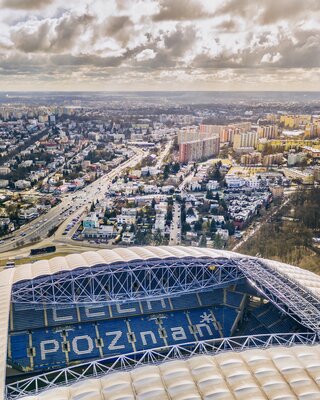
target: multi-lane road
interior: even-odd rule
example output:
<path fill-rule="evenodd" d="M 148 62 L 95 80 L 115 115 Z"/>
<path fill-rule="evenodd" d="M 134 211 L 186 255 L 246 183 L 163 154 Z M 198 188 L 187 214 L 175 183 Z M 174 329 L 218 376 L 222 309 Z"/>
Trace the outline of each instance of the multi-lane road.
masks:
<path fill-rule="evenodd" d="M 63 228 L 73 221 L 72 220 L 85 211 L 88 206 L 89 208 L 92 201 L 101 200 L 105 197 L 105 193 L 108 189 L 111 182 L 115 177 L 120 175 L 123 170 L 133 167 L 147 154 L 140 149 L 134 149 L 134 155 L 127 160 L 116 167 L 112 170 L 84 188 L 76 192 L 62 196 L 60 204 L 52 208 L 45 214 L 28 223 L 12 234 L 10 238 L 3 239 L 0 244 L 0 252 L 8 252 L 15 249 L 30 245 L 42 239 L 46 238 L 51 230 L 61 225 L 55 235 L 55 240 L 63 240 Z"/>

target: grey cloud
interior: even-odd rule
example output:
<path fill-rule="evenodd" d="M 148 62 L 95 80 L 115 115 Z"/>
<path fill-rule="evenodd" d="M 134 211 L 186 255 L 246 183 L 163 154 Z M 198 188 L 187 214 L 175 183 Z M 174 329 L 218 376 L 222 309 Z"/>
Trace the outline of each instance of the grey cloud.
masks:
<path fill-rule="evenodd" d="M 153 59 L 143 61 L 138 63 L 139 68 L 149 69 L 147 70 L 156 69 L 173 68 L 180 64 L 182 58 L 188 50 L 192 49 L 195 43 L 197 37 L 195 28 L 192 26 L 183 26 L 178 24 L 173 32 L 161 34 L 164 44 L 164 48 L 157 48 L 157 42 L 162 38 L 149 36 L 147 48 L 155 51 L 156 55 Z"/>
<path fill-rule="evenodd" d="M 176 57 L 182 56 L 185 52 L 192 47 L 196 39 L 196 29 L 192 26 L 185 27 L 177 26 L 175 32 L 165 36 L 164 41 L 166 49 L 170 52 L 171 56 Z"/>
<path fill-rule="evenodd" d="M 286 68 L 313 68 L 320 67 L 320 32 L 316 31 L 307 31 L 295 30 L 290 37 L 284 32 L 280 31 L 278 34 L 278 44 L 273 44 L 269 39 L 267 33 L 263 33 L 257 37 L 253 37 L 249 34 L 247 46 L 237 51 L 222 49 L 218 55 L 214 57 L 207 53 L 203 53 L 196 56 L 193 61 L 192 66 L 195 68 L 261 68 L 269 67 Z M 260 62 L 266 54 L 275 59 L 275 63 Z M 280 55 L 280 57 L 275 56 Z"/>
<path fill-rule="evenodd" d="M 187 20 L 193 20 L 205 18 L 208 18 L 213 15 L 204 10 L 201 5 L 201 2 L 194 0 L 159 0 L 159 4 L 160 8 L 159 12 L 153 16 L 153 20 L 155 21 L 174 20 L 178 21 Z"/>
<path fill-rule="evenodd" d="M 4 7 L 5 8 L 17 9 L 26 10 L 37 10 L 41 8 L 45 7 L 53 3 L 55 1 L 53 0 L 2 0 L 2 3 L 0 0 L 0 6 Z"/>
<path fill-rule="evenodd" d="M 13 30 L 11 34 L 11 39 L 18 50 L 28 53 L 33 52 L 60 52 L 70 48 L 75 44 L 79 37 L 79 35 L 87 29 L 93 21 L 94 17 L 88 14 L 78 16 L 68 13 L 61 17 L 58 21 L 47 19 L 40 22 L 36 29 L 30 31 L 30 27 L 23 25 Z"/>
<path fill-rule="evenodd" d="M 105 35 L 113 37 L 124 45 L 127 44 L 132 34 L 134 29 L 134 25 L 129 16 L 111 16 L 106 22 Z"/>
<path fill-rule="evenodd" d="M 216 26 L 215 29 L 222 31 L 225 31 L 230 32 L 238 30 L 238 24 L 235 20 L 229 19 L 224 21 L 223 21 Z"/>
<path fill-rule="evenodd" d="M 229 0 L 217 10 L 217 14 L 222 15 L 226 14 L 243 17 L 249 20 L 253 18 L 263 25 L 272 24 L 280 20 L 287 20 L 289 21 L 298 17 L 303 14 L 310 15 L 310 12 L 315 11 L 319 11 L 319 1 L 317 0 L 271 0 Z"/>
<path fill-rule="evenodd" d="M 120 66 L 122 62 L 125 58 L 125 56 L 111 57 L 101 57 L 94 55 L 86 55 L 74 56 L 67 54 L 60 54 L 58 55 L 53 55 L 50 59 L 53 64 L 59 66 L 63 65 L 64 66 L 91 66 L 107 68 L 108 67 L 115 67 Z"/>

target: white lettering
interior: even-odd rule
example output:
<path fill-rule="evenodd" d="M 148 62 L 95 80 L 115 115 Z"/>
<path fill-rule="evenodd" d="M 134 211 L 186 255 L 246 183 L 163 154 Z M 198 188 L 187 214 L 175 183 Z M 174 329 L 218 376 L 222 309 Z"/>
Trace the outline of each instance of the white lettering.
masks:
<path fill-rule="evenodd" d="M 78 336 L 73 338 L 72 343 L 72 348 L 75 353 L 79 355 L 91 353 L 94 347 L 93 342 L 93 340 L 88 335 L 84 335 L 82 336 Z M 78 347 L 78 341 L 86 341 L 87 343 L 87 349 L 81 350 Z"/>
<path fill-rule="evenodd" d="M 202 323 L 204 324 L 196 324 L 197 330 L 199 334 L 200 337 L 203 337 L 204 336 L 202 330 L 202 328 L 206 328 L 208 333 L 208 334 L 212 336 L 212 331 L 209 325 Z"/>
<path fill-rule="evenodd" d="M 53 339 L 52 340 L 48 340 L 40 342 L 40 346 L 41 360 L 45 360 L 46 358 L 46 354 L 53 353 L 57 352 L 59 349 L 59 343 L 57 340 Z M 46 346 L 49 345 L 49 348 Z"/>
<path fill-rule="evenodd" d="M 186 333 L 185 335 L 185 330 L 181 327 L 175 327 L 170 329 L 172 334 L 173 340 L 177 341 L 182 340 L 186 340 L 187 338 Z"/>
<path fill-rule="evenodd" d="M 126 308 L 128 309 L 123 308 L 122 309 L 120 304 L 116 304 L 116 308 L 118 313 L 136 312 L 136 308 L 135 307 L 131 308 Z"/>
<path fill-rule="evenodd" d="M 57 311 L 54 307 L 52 310 L 53 316 L 53 320 L 56 322 L 66 321 L 70 321 L 73 320 L 73 316 L 59 316 L 57 315 Z"/>
<path fill-rule="evenodd" d="M 146 304 L 147 303 L 148 310 L 152 310 L 152 303 L 160 301 L 158 300 L 151 300 L 153 301 L 147 300 Z M 160 302 L 163 309 L 166 309 L 167 307 L 164 299 L 161 299 Z"/>
<path fill-rule="evenodd" d="M 147 334 L 148 335 L 150 336 L 153 343 L 154 344 L 158 343 L 157 342 L 156 338 L 153 332 L 151 331 L 146 331 L 144 332 L 140 332 L 140 334 L 143 345 L 147 345 L 148 344 L 146 338 Z"/>
<path fill-rule="evenodd" d="M 85 309 L 85 315 L 90 318 L 91 317 L 104 317 L 105 315 L 105 311 L 95 312 L 91 312 L 92 309 L 100 308 L 101 310 L 102 306 L 96 306 L 92 305 L 94 306 L 86 306 Z"/>
<path fill-rule="evenodd" d="M 111 343 L 108 347 L 109 350 L 116 350 L 125 348 L 125 346 L 123 345 L 116 345 L 120 338 L 121 338 L 122 334 L 122 332 L 120 331 L 115 331 L 113 332 L 106 332 L 106 336 L 114 336 L 114 337 L 111 342 Z"/>

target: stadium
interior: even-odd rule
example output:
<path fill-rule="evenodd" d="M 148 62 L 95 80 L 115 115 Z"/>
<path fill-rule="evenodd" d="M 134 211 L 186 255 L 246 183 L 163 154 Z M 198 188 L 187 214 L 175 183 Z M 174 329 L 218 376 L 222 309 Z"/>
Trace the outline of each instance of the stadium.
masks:
<path fill-rule="evenodd" d="M 0 273 L 1 331 L 1 391 L 3 399 L 107 400 L 152 399 L 244 399 L 249 400 L 270 399 L 279 400 L 300 399 L 307 400 L 320 399 L 320 353 L 319 338 L 320 316 L 320 276 L 290 265 L 221 250 L 175 246 L 148 246 L 94 251 L 54 258 L 5 270 Z"/>

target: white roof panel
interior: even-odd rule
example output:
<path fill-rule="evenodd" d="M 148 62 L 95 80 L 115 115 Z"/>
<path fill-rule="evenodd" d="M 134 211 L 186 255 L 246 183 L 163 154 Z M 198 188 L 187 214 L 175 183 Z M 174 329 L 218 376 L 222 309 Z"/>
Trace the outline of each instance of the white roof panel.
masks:
<path fill-rule="evenodd" d="M 320 365 L 320 345 L 310 347 L 300 345 L 292 347 L 276 347 L 265 350 L 255 349 L 232 353 L 224 353 L 214 356 L 195 356 L 186 360 L 171 361 L 163 364 L 146 366 L 124 372 L 116 372 L 98 379 L 89 379 L 67 387 L 48 390 L 40 395 L 25 397 L 24 400 L 45 400 L 49 399 L 64 400 L 135 400 L 173 399 L 182 400 L 204 399 L 245 400 L 273 400 L 296 399 L 313 400 L 320 399 L 320 384 L 314 377 L 312 373 L 314 364 Z M 289 374 L 284 373 L 283 364 L 279 365 L 275 360 L 285 360 L 289 372 L 291 365 L 298 365 L 302 367 L 297 373 Z M 267 375 L 258 373 L 256 362 L 261 370 L 261 363 L 266 363 Z M 311 364 L 300 362 L 304 359 L 312 360 Z M 231 376 L 229 372 L 234 368 Z"/>

